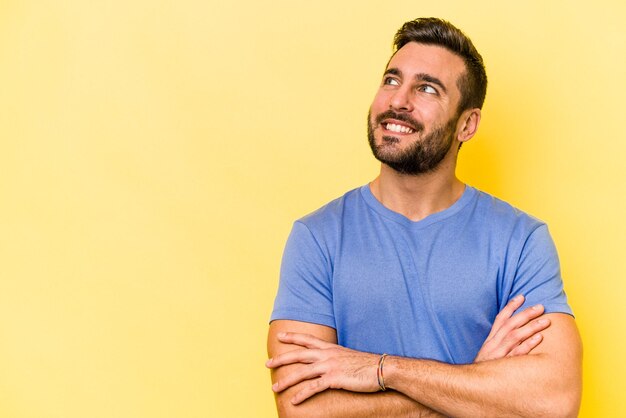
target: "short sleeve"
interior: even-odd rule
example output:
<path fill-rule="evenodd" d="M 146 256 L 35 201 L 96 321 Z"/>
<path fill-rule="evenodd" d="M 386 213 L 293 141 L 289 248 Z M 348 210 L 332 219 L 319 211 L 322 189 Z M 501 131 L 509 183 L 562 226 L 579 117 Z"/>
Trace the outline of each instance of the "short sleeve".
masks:
<path fill-rule="evenodd" d="M 544 305 L 546 313 L 564 313 L 574 315 L 568 303 L 566 295 L 564 291 L 557 251 L 546 225 L 542 224 L 529 235 L 522 249 L 517 268 L 511 293 L 511 297 L 521 294 L 527 299 L 521 309 L 538 304 Z"/>
<path fill-rule="evenodd" d="M 333 310 L 332 287 L 331 280 L 332 274 L 331 265 L 328 254 L 325 254 L 315 237 L 304 223 L 298 221 L 294 223 L 284 251 L 281 266 L 279 287 L 270 321 L 281 319 L 294 320 L 318 324 L 336 328 Z"/>

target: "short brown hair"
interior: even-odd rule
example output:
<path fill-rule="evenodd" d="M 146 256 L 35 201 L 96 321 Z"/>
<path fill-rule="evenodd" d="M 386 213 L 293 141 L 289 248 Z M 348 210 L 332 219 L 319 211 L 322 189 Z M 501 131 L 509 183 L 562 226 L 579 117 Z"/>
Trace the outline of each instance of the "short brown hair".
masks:
<path fill-rule="evenodd" d="M 458 113 L 470 108 L 482 108 L 486 94 L 487 78 L 483 60 L 470 39 L 460 30 L 444 19 L 432 18 L 420 18 L 407 22 L 399 29 L 394 38 L 394 53 L 411 41 L 423 44 L 440 46 L 461 57 L 465 63 L 466 73 L 457 80 L 457 85 L 461 93 L 461 100 L 459 104 Z"/>

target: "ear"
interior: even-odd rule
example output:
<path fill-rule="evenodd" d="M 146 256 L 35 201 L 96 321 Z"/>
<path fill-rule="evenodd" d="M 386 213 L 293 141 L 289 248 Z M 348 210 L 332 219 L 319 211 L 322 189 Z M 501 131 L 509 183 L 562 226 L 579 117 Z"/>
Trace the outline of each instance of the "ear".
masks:
<path fill-rule="evenodd" d="M 478 108 L 474 108 L 472 109 L 468 109 L 463 112 L 459 118 L 457 126 L 457 137 L 458 141 L 462 143 L 470 140 L 475 134 L 478 128 L 480 122 L 481 116 L 481 110 Z"/>

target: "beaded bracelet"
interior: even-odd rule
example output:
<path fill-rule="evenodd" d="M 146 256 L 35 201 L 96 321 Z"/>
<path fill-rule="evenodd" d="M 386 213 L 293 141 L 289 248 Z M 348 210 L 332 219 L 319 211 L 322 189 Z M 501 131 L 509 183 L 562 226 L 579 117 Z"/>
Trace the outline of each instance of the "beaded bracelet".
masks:
<path fill-rule="evenodd" d="M 381 391 L 386 391 L 386 387 L 385 387 L 383 371 L 384 361 L 387 356 L 387 354 L 382 354 L 379 360 L 377 373 L 378 383 L 380 387 Z"/>

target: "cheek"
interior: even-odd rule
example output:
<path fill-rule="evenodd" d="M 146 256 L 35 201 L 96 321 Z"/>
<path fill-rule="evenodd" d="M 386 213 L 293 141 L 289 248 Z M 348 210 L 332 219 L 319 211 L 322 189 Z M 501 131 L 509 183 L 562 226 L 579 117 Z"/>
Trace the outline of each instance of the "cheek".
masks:
<path fill-rule="evenodd" d="M 439 124 L 447 122 L 451 116 L 447 109 L 440 104 L 432 100 L 425 99 L 420 101 L 416 101 L 415 106 L 415 111 L 414 113 L 416 117 L 429 124 Z"/>
<path fill-rule="evenodd" d="M 373 100 L 370 109 L 371 113 L 374 114 L 379 113 L 388 109 L 389 107 L 389 95 L 382 91 L 378 91 Z"/>

